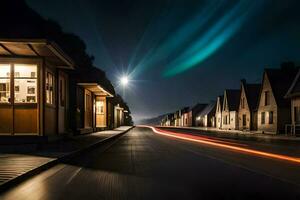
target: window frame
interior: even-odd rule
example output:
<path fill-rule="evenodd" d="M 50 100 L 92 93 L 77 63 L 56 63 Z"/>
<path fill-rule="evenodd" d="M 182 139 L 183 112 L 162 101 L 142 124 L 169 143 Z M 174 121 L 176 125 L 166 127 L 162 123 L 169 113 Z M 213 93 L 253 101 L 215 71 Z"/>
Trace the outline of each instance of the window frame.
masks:
<path fill-rule="evenodd" d="M 261 112 L 261 124 L 265 124 L 265 112 Z"/>
<path fill-rule="evenodd" d="M 45 69 L 45 89 L 44 87 L 45 91 L 45 103 L 46 105 L 55 106 L 56 104 L 55 94 L 56 80 L 55 73 L 54 73 L 51 71 L 47 69 L 46 71 Z M 52 80 L 52 97 L 51 95 L 52 102 L 48 102 L 47 99 L 47 94 L 48 90 L 50 93 L 50 89 L 49 91 L 47 87 L 47 83 L 48 73 L 51 76 Z"/>

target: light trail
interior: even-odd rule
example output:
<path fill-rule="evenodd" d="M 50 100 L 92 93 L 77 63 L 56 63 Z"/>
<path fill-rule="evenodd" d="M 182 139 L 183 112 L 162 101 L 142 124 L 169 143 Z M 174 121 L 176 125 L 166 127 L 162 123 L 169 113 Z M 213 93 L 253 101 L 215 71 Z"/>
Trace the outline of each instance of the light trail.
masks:
<path fill-rule="evenodd" d="M 242 147 L 239 147 L 228 144 L 224 144 L 216 142 L 217 141 L 208 140 L 204 140 L 203 138 L 195 136 L 191 137 L 191 135 L 162 130 L 151 126 L 148 126 L 143 125 L 137 127 L 143 127 L 152 129 L 155 133 L 166 136 L 184 140 L 200 143 L 209 145 L 223 148 L 251 154 L 270 158 L 282 160 L 292 162 L 299 164 L 300 164 L 300 158 L 298 157 L 294 157 L 278 154 L 265 152 L 263 151 L 255 150 Z"/>

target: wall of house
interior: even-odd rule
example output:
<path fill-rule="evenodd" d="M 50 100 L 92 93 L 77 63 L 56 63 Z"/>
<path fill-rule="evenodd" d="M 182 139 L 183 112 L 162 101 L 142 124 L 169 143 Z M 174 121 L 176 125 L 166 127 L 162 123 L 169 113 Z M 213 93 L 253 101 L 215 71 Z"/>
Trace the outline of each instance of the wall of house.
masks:
<path fill-rule="evenodd" d="M 222 109 L 221 105 L 220 100 L 218 97 L 217 102 L 215 117 L 216 123 L 216 128 L 222 128 L 222 111 L 221 107 Z"/>
<path fill-rule="evenodd" d="M 277 106 L 274 95 L 273 95 L 270 83 L 265 73 L 264 75 L 263 82 L 260 97 L 258 110 L 257 117 L 257 125 L 258 131 L 267 133 L 271 133 L 274 134 L 278 132 L 277 125 L 278 120 L 277 118 L 278 114 L 277 110 Z M 265 105 L 265 92 L 268 91 L 270 92 L 270 103 L 269 105 Z M 269 114 L 271 110 L 273 113 L 273 122 L 271 125 L 269 122 Z M 262 115 L 263 111 L 265 114 L 265 122 L 263 125 L 262 120 Z"/>
<path fill-rule="evenodd" d="M 250 111 L 248 102 L 246 96 L 245 90 L 243 85 L 242 84 L 241 90 L 241 94 L 239 107 L 238 116 L 239 130 L 250 130 L 251 128 L 251 113 Z M 246 123 L 247 124 L 243 125 L 243 115 L 247 116 L 246 117 Z M 243 103 L 243 98 L 244 100 L 244 106 Z"/>
<path fill-rule="evenodd" d="M 295 97 L 291 99 L 291 123 L 294 124 L 295 124 L 295 118 L 294 107 L 300 107 L 300 97 Z"/>

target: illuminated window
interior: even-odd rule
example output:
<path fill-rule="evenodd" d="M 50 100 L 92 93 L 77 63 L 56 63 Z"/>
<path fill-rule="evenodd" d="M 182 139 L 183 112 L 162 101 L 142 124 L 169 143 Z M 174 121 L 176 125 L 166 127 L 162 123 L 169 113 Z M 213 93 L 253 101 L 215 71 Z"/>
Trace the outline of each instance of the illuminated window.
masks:
<path fill-rule="evenodd" d="M 15 64 L 14 67 L 14 102 L 17 103 L 36 103 L 37 101 L 37 66 L 35 65 L 19 64 Z"/>
<path fill-rule="evenodd" d="M 11 69 L 10 65 L 6 64 L 0 64 L 0 103 L 9 103 L 10 101 L 10 73 Z"/>
<path fill-rule="evenodd" d="M 47 71 L 46 78 L 46 103 L 50 104 L 54 104 L 54 75 L 52 73 L 48 72 Z"/>
<path fill-rule="evenodd" d="M 102 101 L 96 101 L 96 114 L 104 114 L 104 102 Z"/>

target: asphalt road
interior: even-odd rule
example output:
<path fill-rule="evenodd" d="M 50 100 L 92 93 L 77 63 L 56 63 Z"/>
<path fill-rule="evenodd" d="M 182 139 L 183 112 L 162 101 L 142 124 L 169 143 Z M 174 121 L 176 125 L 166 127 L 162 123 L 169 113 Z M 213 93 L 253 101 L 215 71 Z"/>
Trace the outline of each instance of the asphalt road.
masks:
<path fill-rule="evenodd" d="M 300 165 L 291 162 L 267 158 L 204 144 L 176 139 L 154 133 L 150 128 L 135 128 L 114 142 L 101 147 L 81 156 L 70 163 L 63 163 L 41 173 L 0 195 L 0 199 L 18 200 L 53 199 L 154 199 L 260 199 L 300 199 Z"/>

